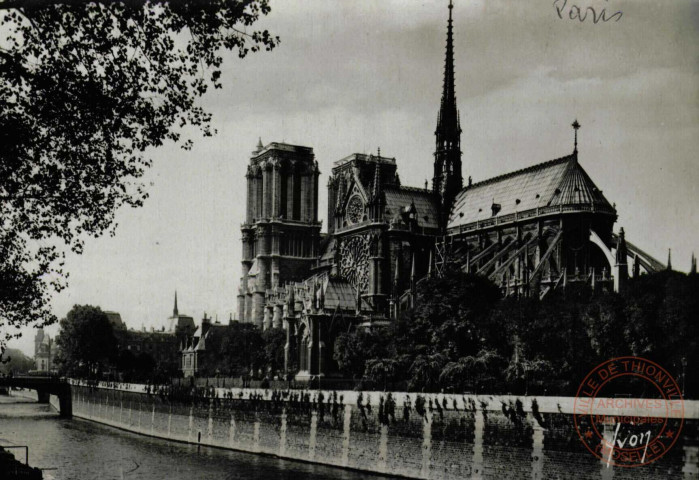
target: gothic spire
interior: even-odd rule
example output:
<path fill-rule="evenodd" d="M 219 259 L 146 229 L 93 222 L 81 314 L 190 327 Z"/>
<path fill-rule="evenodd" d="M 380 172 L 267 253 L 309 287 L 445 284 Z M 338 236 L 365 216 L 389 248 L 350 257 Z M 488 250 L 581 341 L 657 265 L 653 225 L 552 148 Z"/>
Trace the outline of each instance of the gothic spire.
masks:
<path fill-rule="evenodd" d="M 453 4 L 450 0 L 447 33 L 447 38 L 444 73 L 443 90 L 441 101 L 436 134 L 444 140 L 453 141 L 457 141 L 461 131 L 459 121 L 455 91 L 454 66 L 454 57 L 452 16 Z"/>
<path fill-rule="evenodd" d="M 440 227 L 445 229 L 453 202 L 463 185 L 460 140 L 461 131 L 455 92 L 453 29 L 452 15 L 453 4 L 450 0 L 447 30 L 447 38 L 442 96 L 435 135 L 436 141 L 435 159 L 433 168 L 432 191 L 440 200 Z"/>
<path fill-rule="evenodd" d="M 671 255 L 671 249 L 668 249 L 668 255 L 667 266 L 667 270 L 672 270 Z"/>
<path fill-rule="evenodd" d="M 697 262 L 694 253 L 692 253 L 691 259 L 690 274 L 696 274 L 697 272 Z"/>
<path fill-rule="evenodd" d="M 177 317 L 178 316 L 178 312 L 177 295 L 177 291 L 175 291 L 174 302 L 173 317 Z"/>

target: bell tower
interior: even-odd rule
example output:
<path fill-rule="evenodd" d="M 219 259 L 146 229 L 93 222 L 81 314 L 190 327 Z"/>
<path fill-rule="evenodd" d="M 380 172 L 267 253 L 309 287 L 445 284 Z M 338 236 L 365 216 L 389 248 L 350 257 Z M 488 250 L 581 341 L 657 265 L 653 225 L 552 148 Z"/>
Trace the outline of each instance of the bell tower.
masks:
<path fill-rule="evenodd" d="M 460 144 L 461 130 L 455 92 L 453 35 L 452 18 L 453 4 L 450 0 L 447 33 L 447 39 L 444 74 L 443 90 L 435 135 L 436 139 L 436 147 L 434 155 L 434 173 L 432 183 L 433 192 L 440 197 L 440 226 L 444 228 L 448 220 L 453 201 L 463 185 Z"/>
<path fill-rule="evenodd" d="M 272 291 L 288 282 L 299 281 L 306 277 L 315 263 L 318 252 L 321 225 L 317 218 L 319 169 L 312 148 L 275 142 L 263 146 L 261 140 L 252 154 L 247 172 L 247 203 L 245 223 L 241 224 L 242 242 L 242 273 L 238 295 L 238 321 L 252 323 L 263 327 L 266 298 L 268 291 Z"/>

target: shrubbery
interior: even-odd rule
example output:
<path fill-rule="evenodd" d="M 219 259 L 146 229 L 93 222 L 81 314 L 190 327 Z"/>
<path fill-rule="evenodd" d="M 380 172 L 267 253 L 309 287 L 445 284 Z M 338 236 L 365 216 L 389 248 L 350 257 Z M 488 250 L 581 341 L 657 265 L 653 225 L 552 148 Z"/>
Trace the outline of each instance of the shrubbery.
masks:
<path fill-rule="evenodd" d="M 699 364 L 699 276 L 670 271 L 632 278 L 622 293 L 593 293 L 586 286 L 550 293 L 543 301 L 527 298 L 501 300 L 498 288 L 485 278 L 459 272 L 450 272 L 442 278 L 429 278 L 418 286 L 418 305 L 387 328 L 368 332 L 360 329 L 341 335 L 336 342 L 334 356 L 344 374 L 379 389 L 407 389 L 412 391 L 574 395 L 580 382 L 593 367 L 607 359 L 627 355 L 641 356 L 656 362 L 672 374 L 689 397 L 696 397 L 699 392 L 699 379 L 686 367 Z"/>

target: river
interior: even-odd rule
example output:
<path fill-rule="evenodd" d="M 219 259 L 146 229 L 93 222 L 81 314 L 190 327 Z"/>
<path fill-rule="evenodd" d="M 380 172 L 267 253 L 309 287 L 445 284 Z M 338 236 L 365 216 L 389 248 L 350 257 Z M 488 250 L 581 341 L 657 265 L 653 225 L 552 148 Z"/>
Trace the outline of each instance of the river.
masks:
<path fill-rule="evenodd" d="M 176 443 L 138 435 L 80 419 L 63 419 L 50 407 L 14 393 L 12 397 L 0 396 L 0 445 L 29 445 L 29 465 L 45 469 L 44 478 L 60 480 L 107 480 L 111 479 L 186 480 L 262 479 L 284 480 L 301 479 L 317 480 L 324 479 L 339 479 L 350 480 L 387 478 L 374 475 L 256 455 Z M 24 451 L 12 450 L 17 458 L 24 460 Z"/>

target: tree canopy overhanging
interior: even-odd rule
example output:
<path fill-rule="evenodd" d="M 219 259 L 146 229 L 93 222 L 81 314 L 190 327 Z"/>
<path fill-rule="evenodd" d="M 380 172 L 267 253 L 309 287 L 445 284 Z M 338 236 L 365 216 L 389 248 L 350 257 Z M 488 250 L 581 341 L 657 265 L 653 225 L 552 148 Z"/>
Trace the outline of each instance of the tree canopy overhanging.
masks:
<path fill-rule="evenodd" d="M 221 88 L 221 69 L 226 51 L 233 51 L 241 58 L 252 52 L 273 49 L 280 41 L 266 30 L 255 30 L 255 23 L 270 12 L 269 0 L 176 0 L 168 1 L 0 0 L 0 191 L 0 357 L 7 340 L 18 335 L 20 327 L 29 323 L 44 324 L 56 322 L 48 304 L 50 294 L 67 285 L 62 261 L 66 247 L 80 254 L 86 238 L 116 231 L 115 212 L 122 206 L 140 207 L 148 196 L 142 177 L 151 164 L 147 150 L 171 141 L 188 150 L 193 129 L 212 136 L 211 115 L 195 102 L 211 87 Z"/>

